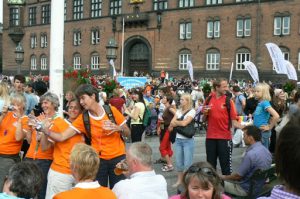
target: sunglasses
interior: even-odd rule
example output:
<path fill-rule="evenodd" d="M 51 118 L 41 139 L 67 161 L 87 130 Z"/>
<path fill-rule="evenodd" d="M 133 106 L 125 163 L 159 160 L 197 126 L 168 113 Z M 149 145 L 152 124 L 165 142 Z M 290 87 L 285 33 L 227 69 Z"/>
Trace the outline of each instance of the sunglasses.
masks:
<path fill-rule="evenodd" d="M 212 170 L 211 168 L 207 168 L 207 167 L 202 168 L 195 166 L 191 166 L 187 171 L 187 173 L 199 173 L 197 172 L 203 173 L 209 176 L 215 176 L 215 174 Z"/>

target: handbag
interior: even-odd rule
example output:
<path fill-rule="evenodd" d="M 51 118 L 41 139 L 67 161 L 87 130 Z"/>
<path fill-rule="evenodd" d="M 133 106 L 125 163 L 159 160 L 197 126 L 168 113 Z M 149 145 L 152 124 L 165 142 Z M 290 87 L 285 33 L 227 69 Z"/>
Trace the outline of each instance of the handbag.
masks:
<path fill-rule="evenodd" d="M 180 126 L 174 127 L 173 131 L 175 131 L 175 132 L 180 134 L 188 138 L 192 138 L 195 134 L 196 130 L 194 126 L 194 120 L 192 120 L 188 125 L 184 126 Z M 190 110 L 188 111 L 181 116 L 182 117 L 176 120 L 178 120 L 182 121 L 184 117 Z"/>

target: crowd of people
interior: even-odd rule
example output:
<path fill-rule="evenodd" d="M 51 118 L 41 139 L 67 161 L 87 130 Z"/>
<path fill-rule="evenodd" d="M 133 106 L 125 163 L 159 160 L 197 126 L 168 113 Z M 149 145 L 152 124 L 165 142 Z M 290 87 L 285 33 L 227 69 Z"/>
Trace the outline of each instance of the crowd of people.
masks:
<path fill-rule="evenodd" d="M 264 83 L 229 82 L 225 79 L 214 79 L 205 83 L 211 86 L 211 91 L 204 90 L 202 81 L 190 81 L 183 79 L 168 81 L 164 70 L 160 77 L 151 80 L 142 87 L 127 90 L 120 85 L 114 89 L 112 93 L 105 93 L 101 81 L 97 87 L 91 84 L 82 84 L 74 91 L 66 90 L 64 104 L 60 104 L 58 96 L 47 89 L 47 83 L 38 78 L 28 82 L 23 75 L 16 75 L 10 84 L 7 78 L 0 83 L 0 184 L 0 198 L 30 198 L 47 199 L 80 198 L 137 199 L 144 198 L 171 199 L 226 198 L 233 196 L 247 196 L 250 191 L 250 178 L 257 169 L 265 170 L 270 168 L 272 163 L 276 163 L 276 169 L 283 185 L 275 186 L 270 198 L 300 198 L 300 189 L 298 181 L 300 162 L 299 154 L 300 148 L 300 112 L 300 91 L 294 90 L 290 97 L 280 88 Z M 206 135 L 205 144 L 206 161 L 198 162 L 194 161 L 196 127 L 205 130 Z M 177 181 L 171 186 L 181 193 L 172 197 L 168 194 L 165 176 L 157 174 L 153 168 L 153 163 L 162 163 L 161 172 L 177 172 Z M 232 152 L 234 147 L 247 147 L 237 172 L 232 170 Z M 147 142 L 146 136 L 158 135 L 159 149 L 152 149 Z M 258 196 L 267 179 L 255 182 L 254 195 Z M 162 158 L 153 161 L 153 150 L 159 150 Z M 63 106 L 63 115 L 58 115 L 58 106 Z M 217 166 L 218 158 L 220 165 L 220 172 Z M 115 172 L 118 168 L 122 172 Z"/>

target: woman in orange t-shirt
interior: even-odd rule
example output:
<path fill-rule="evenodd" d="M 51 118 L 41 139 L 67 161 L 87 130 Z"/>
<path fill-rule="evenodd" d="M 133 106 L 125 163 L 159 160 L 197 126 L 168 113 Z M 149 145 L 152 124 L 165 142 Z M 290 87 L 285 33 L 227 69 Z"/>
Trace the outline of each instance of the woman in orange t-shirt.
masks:
<path fill-rule="evenodd" d="M 72 150 L 70 158 L 72 175 L 73 175 L 77 183 L 73 189 L 58 194 L 54 196 L 54 199 L 80 199 L 84 198 L 93 199 L 103 198 L 108 199 L 117 199 L 115 195 L 109 188 L 103 187 L 95 180 L 99 167 L 100 161 L 98 157 L 98 153 L 91 147 L 85 144 L 76 144 Z"/>
<path fill-rule="evenodd" d="M 27 124 L 28 118 L 25 114 L 26 100 L 24 95 L 15 93 L 11 95 L 11 106 L 9 107 L 5 105 L 2 110 L 0 118 L 0 191 L 2 188 L 5 176 L 8 174 L 8 171 L 13 164 L 20 161 L 19 151 L 21 150 L 22 142 L 27 132 L 31 132 Z"/>

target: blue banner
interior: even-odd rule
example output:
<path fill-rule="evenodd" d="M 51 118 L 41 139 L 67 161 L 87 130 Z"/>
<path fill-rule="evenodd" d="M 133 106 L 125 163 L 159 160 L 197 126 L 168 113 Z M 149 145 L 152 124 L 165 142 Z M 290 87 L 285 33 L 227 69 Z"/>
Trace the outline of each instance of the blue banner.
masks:
<path fill-rule="evenodd" d="M 145 77 L 117 77 L 117 81 L 123 86 L 127 89 L 135 88 L 136 87 L 140 87 L 144 86 L 147 81 L 147 78 Z"/>

